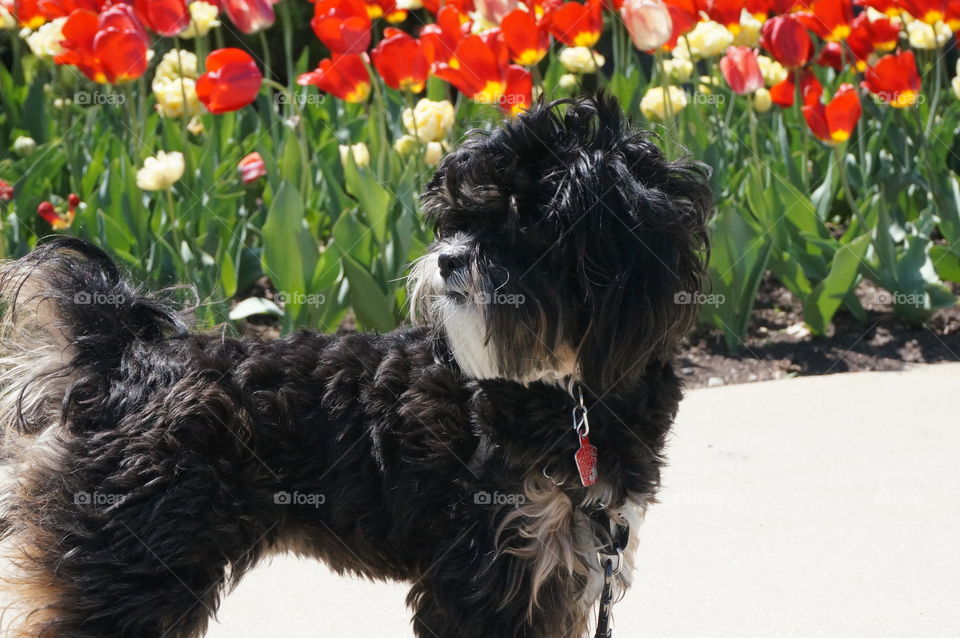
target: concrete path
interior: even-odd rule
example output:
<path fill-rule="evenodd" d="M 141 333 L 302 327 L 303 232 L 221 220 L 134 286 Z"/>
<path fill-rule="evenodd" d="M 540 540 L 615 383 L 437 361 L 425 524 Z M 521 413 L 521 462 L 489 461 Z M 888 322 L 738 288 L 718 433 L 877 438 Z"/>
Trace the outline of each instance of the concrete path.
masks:
<path fill-rule="evenodd" d="M 921 367 L 905 373 L 863 373 L 796 379 L 692 391 L 684 402 L 672 442 L 661 505 L 652 508 L 642 529 L 637 584 L 615 608 L 616 638 L 783 637 L 960 638 L 960 364 Z M 209 638 L 319 638 L 342 636 L 365 638 L 411 638 L 404 585 L 361 582 L 336 576 L 317 563 L 282 557 L 250 574 L 224 603 Z"/>

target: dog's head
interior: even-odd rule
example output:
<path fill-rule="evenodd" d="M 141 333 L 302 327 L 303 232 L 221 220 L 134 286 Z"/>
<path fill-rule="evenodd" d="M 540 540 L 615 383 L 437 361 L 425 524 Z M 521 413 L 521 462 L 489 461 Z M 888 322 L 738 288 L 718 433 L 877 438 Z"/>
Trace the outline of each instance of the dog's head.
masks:
<path fill-rule="evenodd" d="M 436 240 L 410 274 L 410 296 L 415 323 L 434 325 L 443 332 L 460 368 L 474 378 L 507 378 L 523 382 L 579 380 L 594 391 L 631 383 L 643 374 L 648 362 L 667 359 L 694 320 L 707 248 L 706 220 L 713 207 L 707 166 L 686 160 L 668 161 L 647 133 L 630 130 L 615 99 L 603 97 L 539 105 L 491 133 L 475 132 L 443 160 L 421 198 L 425 217 L 434 225 Z"/>

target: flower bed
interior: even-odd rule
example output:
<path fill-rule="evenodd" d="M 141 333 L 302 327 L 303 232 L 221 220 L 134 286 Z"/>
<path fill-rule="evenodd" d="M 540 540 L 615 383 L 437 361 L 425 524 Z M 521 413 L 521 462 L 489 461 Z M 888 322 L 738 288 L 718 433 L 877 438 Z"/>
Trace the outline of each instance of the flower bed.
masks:
<path fill-rule="evenodd" d="M 403 269 L 431 238 L 416 214 L 416 194 L 434 167 L 470 127 L 488 128 L 523 111 L 536 99 L 574 96 L 602 88 L 616 95 L 637 120 L 659 132 L 669 155 L 689 151 L 712 166 L 717 202 L 709 290 L 678 297 L 676 303 L 701 303 L 703 320 L 735 347 L 748 328 L 757 288 L 768 270 L 801 302 L 804 321 L 814 334 L 825 334 L 836 311 L 866 317 L 854 288 L 869 279 L 899 315 L 917 324 L 956 301 L 947 283 L 960 281 L 960 186 L 953 147 L 960 116 L 953 30 L 960 28 L 960 3 L 916 0 L 763 0 L 577 1 L 438 0 L 223 0 L 220 4 L 177 0 L 35 0 L 15 3 L 0 0 L 0 102 L 0 197 L 3 256 L 17 256 L 50 231 L 94 239 L 156 285 L 193 281 L 201 294 L 200 318 L 213 323 L 227 318 L 233 298 L 267 275 L 276 297 L 234 306 L 232 318 L 264 312 L 282 316 L 286 325 L 337 326 L 351 307 L 361 327 L 387 330 L 403 319 Z"/>

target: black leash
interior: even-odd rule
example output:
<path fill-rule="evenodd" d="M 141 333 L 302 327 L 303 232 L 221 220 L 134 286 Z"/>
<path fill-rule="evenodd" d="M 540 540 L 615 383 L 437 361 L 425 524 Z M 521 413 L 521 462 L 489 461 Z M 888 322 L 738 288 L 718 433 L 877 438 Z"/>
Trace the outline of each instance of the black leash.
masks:
<path fill-rule="evenodd" d="M 610 534 L 599 552 L 599 558 L 601 566 L 604 571 L 604 582 L 599 601 L 598 619 L 595 638 L 612 638 L 612 609 L 614 602 L 614 580 L 622 568 L 623 554 L 629 540 L 629 526 L 612 523 L 606 509 L 597 509 L 590 515 L 592 519 L 601 525 Z"/>

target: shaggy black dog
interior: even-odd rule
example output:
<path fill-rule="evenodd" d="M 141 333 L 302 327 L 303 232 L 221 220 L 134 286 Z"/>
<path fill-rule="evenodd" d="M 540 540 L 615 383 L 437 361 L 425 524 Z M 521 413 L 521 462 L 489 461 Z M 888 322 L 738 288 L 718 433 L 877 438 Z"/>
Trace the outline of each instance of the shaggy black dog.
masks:
<path fill-rule="evenodd" d="M 101 250 L 79 240 L 59 237 L 4 269 L 3 405 L 7 470 L 13 475 L 2 501 L 7 587 L 19 600 L 7 613 L 5 636 L 110 638 L 191 637 L 201 635 L 225 590 L 270 552 L 291 551 L 317 557 L 337 571 L 409 581 L 414 630 L 419 638 L 583 638 L 606 580 L 597 551 L 615 552 L 657 490 L 664 442 L 682 394 L 670 360 L 678 340 L 691 325 L 702 274 L 711 197 L 703 164 L 667 160 L 646 134 L 628 130 L 616 101 L 600 98 L 538 106 L 492 133 L 475 133 L 444 160 L 421 200 L 438 239 L 413 269 L 410 286 L 416 326 L 385 334 L 328 335 L 306 330 L 270 343 L 191 333 L 180 314 L 131 286 Z M 629 547 L 613 583 L 620 591 L 629 584 Z"/>

